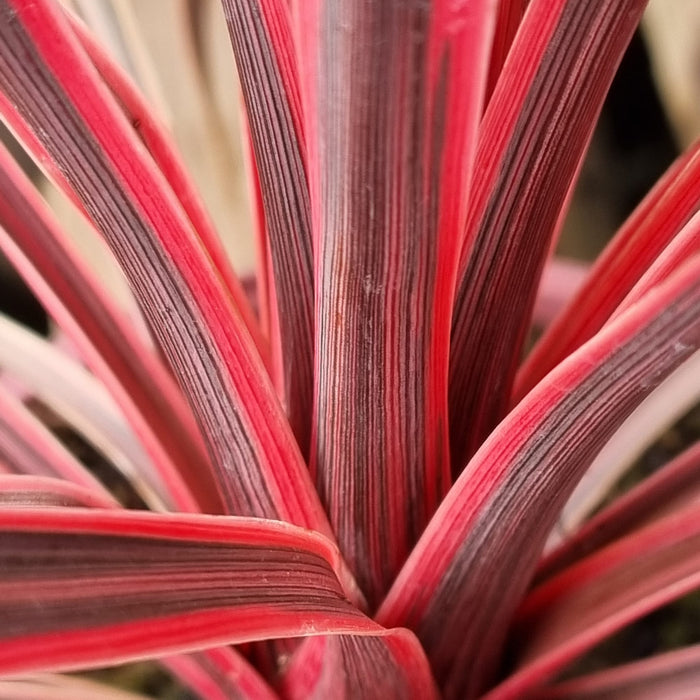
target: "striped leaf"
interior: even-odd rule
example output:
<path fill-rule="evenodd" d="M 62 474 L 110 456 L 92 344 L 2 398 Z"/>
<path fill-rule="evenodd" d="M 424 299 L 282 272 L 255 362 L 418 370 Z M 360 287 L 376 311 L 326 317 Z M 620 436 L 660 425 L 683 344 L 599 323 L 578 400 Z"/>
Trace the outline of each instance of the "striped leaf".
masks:
<path fill-rule="evenodd" d="M 468 465 L 440 507 L 394 584 L 377 617 L 382 624 L 407 626 L 417 632 L 447 697 L 474 697 L 493 681 L 495 667 L 511 617 L 533 574 L 542 548 L 568 495 L 608 437 L 655 386 L 700 346 L 700 259 L 696 258 L 552 371 L 501 423 Z"/>
<path fill-rule="evenodd" d="M 47 1 L 2 0 L 0 14 L 0 111 L 37 158 L 46 153 L 109 243 L 123 267 L 155 335 L 194 410 L 216 468 L 221 495 L 227 512 L 283 519 L 329 533 L 327 522 L 293 437 L 251 338 L 177 201 L 74 36 L 61 11 Z"/>
<path fill-rule="evenodd" d="M 324 538 L 289 525 L 261 520 L 78 509 L 12 509 L 0 509 L 0 620 L 0 674 L 81 668 L 259 639 L 326 633 L 376 634 L 382 630 L 349 603 L 337 576 L 340 571 L 337 551 Z"/>
<path fill-rule="evenodd" d="M 225 0 L 223 4 L 240 76 L 247 112 L 249 129 L 264 211 L 267 241 L 274 279 L 278 337 L 273 339 L 273 349 L 277 354 L 275 364 L 281 376 L 278 380 L 286 410 L 303 454 L 307 456 L 311 430 L 313 371 L 313 265 L 309 195 L 304 157 L 305 147 L 296 61 L 288 4 L 283 0 Z"/>
<path fill-rule="evenodd" d="M 675 513 L 594 554 L 532 591 L 524 601 L 515 619 L 515 634 L 522 640 L 518 657 L 518 668 L 499 686 L 486 696 L 490 700 L 515 700 L 535 688 L 576 657 L 634 620 L 700 587 L 700 506 L 694 504 L 681 512 Z"/>
<path fill-rule="evenodd" d="M 630 216 L 593 266 L 585 283 L 538 342 L 519 371 L 514 393 L 514 401 L 518 401 L 553 367 L 601 328 L 655 259 L 700 208 L 700 142 L 692 147 L 675 162 Z"/>
<path fill-rule="evenodd" d="M 49 431 L 22 403 L 10 394 L 4 386 L 0 385 L 0 460 L 15 474 L 31 474 L 37 476 L 48 476 L 67 480 L 97 494 L 101 498 L 105 498 L 113 502 L 113 498 L 100 483 Z"/>
<path fill-rule="evenodd" d="M 475 169 L 477 173 L 459 266 L 452 332 L 450 367 L 450 428 L 453 474 L 458 475 L 466 462 L 501 419 L 509 408 L 509 395 L 530 321 L 538 282 L 546 258 L 558 230 L 569 193 L 613 75 L 643 11 L 647 0 L 531 0 L 481 125 Z"/>
<path fill-rule="evenodd" d="M 537 580 L 541 581 L 552 576 L 580 559 L 658 518 L 683 507 L 695 500 L 700 500 L 700 443 L 696 443 L 661 469 L 597 514 L 584 524 L 581 529 L 546 556 L 538 567 Z"/>
<path fill-rule="evenodd" d="M 26 177 L 5 149 L 0 146 L 0 248 L 22 276 L 49 313 L 72 341 L 118 403 L 163 476 L 163 483 L 176 485 L 170 496 L 180 510 L 222 512 L 210 464 L 191 412 L 168 371 L 139 339 L 130 322 L 112 301 L 94 273 L 85 265 Z M 179 484 L 184 480 L 190 493 Z"/>
<path fill-rule="evenodd" d="M 540 700 L 660 700 L 694 700 L 697 696 L 700 685 L 700 644 L 692 647 L 654 656 L 641 661 L 617 667 L 571 680 L 540 691 Z"/>
<path fill-rule="evenodd" d="M 490 0 L 420 2 L 393 0 L 313 0 L 296 3 L 304 55 L 302 70 L 315 254 L 316 326 L 314 429 L 310 466 L 339 542 L 372 606 L 378 602 L 449 485 L 449 457 L 446 404 L 449 328 L 456 259 L 466 214 L 466 192 L 483 95 L 489 33 L 495 9 Z"/>

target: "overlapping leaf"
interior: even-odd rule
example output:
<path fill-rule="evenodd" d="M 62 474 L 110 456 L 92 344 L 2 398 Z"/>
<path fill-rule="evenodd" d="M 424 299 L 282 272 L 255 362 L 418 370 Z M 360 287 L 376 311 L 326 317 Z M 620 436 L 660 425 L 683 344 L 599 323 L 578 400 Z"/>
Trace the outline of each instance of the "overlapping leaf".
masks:
<path fill-rule="evenodd" d="M 694 504 L 679 512 L 671 515 L 594 554 L 532 591 L 525 600 L 515 619 L 515 634 L 521 637 L 518 667 L 505 681 L 486 696 L 490 700 L 514 700 L 529 692 L 573 659 L 622 627 L 665 604 L 700 587 L 700 507 Z"/>
<path fill-rule="evenodd" d="M 456 263 L 463 226 L 476 131 L 481 114 L 489 35 L 495 7 L 489 0 L 418 2 L 359 0 L 313 0 L 295 3 L 304 56 L 302 75 L 314 239 L 316 307 L 315 404 L 311 468 L 339 542 L 372 606 L 378 602 L 450 483 L 446 406 L 448 329 Z"/>
<path fill-rule="evenodd" d="M 481 128 L 475 165 L 476 179 L 459 267 L 451 342 L 450 373 L 450 428 L 453 474 L 457 474 L 507 411 L 512 384 L 530 319 L 539 277 L 557 231 L 567 198 L 614 72 L 646 4 L 645 0 L 599 0 L 583 3 L 576 0 L 531 0 L 487 109 Z"/>
<path fill-rule="evenodd" d="M 4 573 L 0 582 L 0 673 L 82 667 L 258 639 L 326 633 L 376 633 L 382 631 L 348 602 L 336 574 L 338 553 L 321 537 L 284 524 L 260 520 L 227 518 L 61 508 L 57 509 L 0 509 L 0 567 Z"/>
<path fill-rule="evenodd" d="M 308 454 L 311 429 L 313 374 L 313 263 L 309 196 L 305 163 L 305 148 L 295 51 L 292 39 L 289 8 L 285 0 L 225 0 L 224 7 L 241 80 L 247 110 L 251 141 L 264 209 L 267 242 L 274 275 L 277 323 L 272 327 L 278 329 L 279 335 L 273 344 L 280 375 L 278 379 L 289 419 L 304 455 Z"/>
<path fill-rule="evenodd" d="M 59 172 L 58 184 L 68 184 L 116 253 L 155 334 L 195 412 L 213 460 L 226 510 L 230 512 L 285 519 L 329 533 L 327 523 L 292 435 L 248 333 L 178 203 L 78 43 L 60 10 L 47 1 L 4 0 L 0 8 L 0 111 L 37 157 L 50 153 L 50 170 Z"/>
<path fill-rule="evenodd" d="M 221 506 L 211 472 L 211 467 L 192 415 L 170 374 L 143 343 L 95 276 L 82 261 L 27 179 L 5 149 L 0 146 L 0 247 L 57 322 L 68 335 L 118 402 L 163 476 L 163 483 L 170 488 L 168 501 L 176 504 L 179 510 L 220 512 Z"/>
<path fill-rule="evenodd" d="M 700 208 L 700 143 L 693 146 L 673 164 L 630 216 L 595 263 L 585 283 L 538 342 L 520 369 L 514 391 L 514 401 L 519 400 L 555 365 L 594 334 L 608 319 L 655 259 Z"/>
<path fill-rule="evenodd" d="M 505 419 L 477 453 L 453 487 L 423 535 L 376 617 L 384 625 L 402 624 L 415 630 L 428 654 L 436 677 L 449 697 L 475 697 L 491 680 L 511 616 L 530 580 L 546 538 L 572 489 L 606 439 L 652 388 L 700 346 L 700 261 L 697 257 L 555 369 Z"/>

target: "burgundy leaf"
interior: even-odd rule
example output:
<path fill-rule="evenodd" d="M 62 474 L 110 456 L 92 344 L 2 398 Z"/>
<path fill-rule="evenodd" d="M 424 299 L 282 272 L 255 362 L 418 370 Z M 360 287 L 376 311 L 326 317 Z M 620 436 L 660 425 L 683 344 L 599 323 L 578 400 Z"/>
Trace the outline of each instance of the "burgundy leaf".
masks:
<path fill-rule="evenodd" d="M 274 276 L 278 337 L 273 340 L 273 350 L 280 354 L 276 362 L 282 375 L 279 381 L 286 410 L 303 454 L 307 456 L 311 430 L 313 374 L 313 264 L 309 196 L 304 158 L 305 150 L 296 60 L 290 25 L 289 8 L 284 0 L 224 0 L 223 4 L 243 90 L 253 151 L 264 211 L 268 245 Z"/>
<path fill-rule="evenodd" d="M 498 12 L 495 27 L 495 31 L 491 46 L 490 61 L 485 97 L 486 105 L 491 97 L 504 65 L 507 56 L 528 4 L 530 0 L 496 0 L 498 5 Z"/>
<path fill-rule="evenodd" d="M 233 300 L 264 361 L 268 363 L 269 347 L 262 334 L 246 295 L 232 268 L 206 209 L 170 139 L 164 126 L 160 123 L 128 75 L 109 56 L 82 23 L 69 15 L 74 30 L 82 45 L 107 85 L 118 101 L 128 119 L 165 177 L 188 217 Z"/>
<path fill-rule="evenodd" d="M 114 499 L 91 473 L 66 450 L 63 446 L 31 412 L 0 384 L 0 460 L 15 473 L 55 477 L 67 480 L 99 495 L 100 499 L 106 499 L 114 503 Z"/>
<path fill-rule="evenodd" d="M 685 506 L 691 501 L 700 499 L 700 442 L 690 448 L 585 523 L 580 530 L 545 557 L 538 567 L 537 580 L 541 581 L 552 576 L 581 558 L 659 517 Z"/>
<path fill-rule="evenodd" d="M 101 491 L 60 479 L 45 476 L 15 475 L 0 475 L 0 507 L 4 508 L 13 507 L 76 507 L 99 508 L 115 508 L 118 504 L 112 498 Z"/>
<path fill-rule="evenodd" d="M 538 697 L 543 700 L 696 700 L 700 686 L 700 644 L 692 647 L 677 650 L 600 672 L 576 678 L 539 691 Z"/>
<path fill-rule="evenodd" d="M 700 587 L 700 506 L 694 504 L 681 512 L 673 514 L 592 555 L 531 592 L 522 605 L 516 617 L 514 634 L 520 639 L 517 670 L 485 697 L 489 700 L 515 700 L 530 692 L 572 660 L 624 626 L 650 612 Z"/>
<path fill-rule="evenodd" d="M 316 308 L 315 403 L 311 468 L 339 542 L 372 606 L 378 602 L 449 485 L 449 456 L 446 407 L 447 353 L 456 258 L 464 222 L 470 169 L 482 103 L 489 32 L 495 8 L 490 0 L 407 2 L 399 0 L 305 0 L 296 4 L 304 56 L 302 72 L 314 236 Z"/>
<path fill-rule="evenodd" d="M 539 341 L 519 371 L 514 394 L 515 403 L 524 396 L 548 371 L 601 328 L 650 265 L 700 207 L 700 142 L 692 147 L 675 162 L 626 221 L 594 265 L 585 283 Z"/>
<path fill-rule="evenodd" d="M 583 3 L 578 0 L 531 0 L 482 122 L 475 166 L 476 178 L 460 263 L 453 321 L 450 360 L 450 432 L 453 474 L 457 474 L 507 411 L 512 384 L 530 321 L 538 280 L 559 225 L 570 189 L 612 78 L 646 4 L 646 0 L 597 0 Z"/>
<path fill-rule="evenodd" d="M 435 700 L 439 697 L 427 661 L 414 636 L 404 630 L 392 630 L 390 635 L 379 637 L 338 636 L 312 639 L 306 641 L 294 658 L 282 685 L 283 696 L 291 700 L 324 700 L 331 697 L 335 700 L 349 700 L 380 697 L 384 700 L 403 700 L 408 697 L 423 700 Z"/>
<path fill-rule="evenodd" d="M 53 169 L 60 171 L 118 257 L 159 343 L 194 410 L 214 462 L 225 507 L 230 512 L 283 519 L 329 533 L 327 522 L 293 437 L 258 354 L 232 302 L 177 201 L 77 41 L 61 11 L 48 1 L 2 0 L 0 14 L 0 111 L 38 158 L 46 150 L 53 160 Z"/>
<path fill-rule="evenodd" d="M 495 666 L 512 614 L 533 575 L 541 550 L 563 504 L 592 459 L 623 420 L 663 378 L 700 346 L 700 258 L 696 258 L 554 369 L 504 420 L 476 454 L 446 497 L 402 570 L 376 618 L 383 624 L 407 626 L 415 631 L 426 650 L 436 677 L 447 697 L 475 697 L 493 678 Z"/>
<path fill-rule="evenodd" d="M 59 508 L 33 510 L 0 508 L 0 620 L 0 674 L 42 670 L 75 669 L 259 639 L 329 633 L 378 634 L 382 630 L 348 602 L 337 576 L 343 576 L 337 552 L 324 537 L 282 523 L 250 519 Z"/>
<path fill-rule="evenodd" d="M 229 647 L 220 648 L 165 658 L 160 662 L 168 668 L 199 697 L 209 700 L 275 700 L 278 696 L 247 661 L 239 654 Z"/>

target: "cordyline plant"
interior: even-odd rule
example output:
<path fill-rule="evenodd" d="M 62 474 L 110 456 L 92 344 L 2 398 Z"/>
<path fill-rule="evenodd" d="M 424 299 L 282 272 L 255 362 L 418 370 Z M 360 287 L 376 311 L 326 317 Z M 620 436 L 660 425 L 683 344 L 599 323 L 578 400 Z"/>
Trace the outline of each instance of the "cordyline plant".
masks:
<path fill-rule="evenodd" d="M 560 684 L 555 677 L 567 664 L 616 630 L 700 585 L 700 447 L 696 446 L 542 554 L 568 499 L 608 439 L 669 376 L 697 385 L 700 307 L 700 149 L 682 155 L 619 231 L 576 294 L 520 365 L 538 289 L 602 101 L 646 3 L 642 0 L 228 0 L 222 2 L 242 86 L 260 252 L 256 317 L 170 139 L 137 90 L 81 23 L 51 0 L 0 0 L 0 115 L 29 153 L 104 237 L 124 270 L 155 345 L 108 295 L 99 279 L 81 263 L 39 195 L 6 152 L 0 153 L 0 245 L 71 342 L 80 361 L 5 319 L 0 325 L 1 365 L 34 395 L 50 400 L 121 468 L 151 510 L 125 510 L 92 473 L 63 447 L 5 384 L 0 387 L 0 668 L 0 697 L 126 697 L 120 692 L 53 673 L 157 657 L 203 698 L 675 698 L 700 684 L 700 649 L 693 648 Z"/>

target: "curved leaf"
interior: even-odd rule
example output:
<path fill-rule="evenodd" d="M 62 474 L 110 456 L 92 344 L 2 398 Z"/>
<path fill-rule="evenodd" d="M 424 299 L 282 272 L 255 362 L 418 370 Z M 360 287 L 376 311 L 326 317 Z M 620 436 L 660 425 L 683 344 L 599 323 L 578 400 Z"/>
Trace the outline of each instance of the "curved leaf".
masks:
<path fill-rule="evenodd" d="M 377 619 L 381 624 L 406 626 L 417 632 L 447 697 L 473 697 L 491 681 L 511 617 L 534 572 L 541 550 L 564 502 L 600 448 L 629 413 L 669 373 L 700 346 L 700 258 L 696 258 L 553 370 L 501 423 L 464 470 L 425 531 L 379 611 Z"/>

